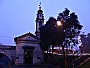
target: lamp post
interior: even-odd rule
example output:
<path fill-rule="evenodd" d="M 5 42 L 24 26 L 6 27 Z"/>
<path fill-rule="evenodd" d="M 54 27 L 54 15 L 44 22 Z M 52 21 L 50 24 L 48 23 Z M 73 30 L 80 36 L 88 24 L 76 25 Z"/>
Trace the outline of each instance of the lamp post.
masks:
<path fill-rule="evenodd" d="M 64 49 L 64 48 L 63 44 L 62 46 L 64 57 L 64 62 L 65 66 L 64 64 L 65 68 L 66 68 L 67 64 L 66 57 Z M 61 27 L 63 24 L 61 21 L 57 21 L 57 27 Z"/>

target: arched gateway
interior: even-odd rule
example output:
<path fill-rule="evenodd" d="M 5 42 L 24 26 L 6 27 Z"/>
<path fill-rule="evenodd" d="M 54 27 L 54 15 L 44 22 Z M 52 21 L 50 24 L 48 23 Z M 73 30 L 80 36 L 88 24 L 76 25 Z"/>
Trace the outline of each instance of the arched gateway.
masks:
<path fill-rule="evenodd" d="M 1 50 L 0 54 L 0 58 L 4 57 L 2 56 L 6 56 L 11 60 L 12 60 L 11 55 L 6 53 L 7 52 L 2 52 Z"/>
<path fill-rule="evenodd" d="M 12 60 L 11 56 L 10 56 L 7 54 L 3 52 L 0 52 L 0 68 L 4 67 L 2 68 L 4 68 L 11 64 Z"/>

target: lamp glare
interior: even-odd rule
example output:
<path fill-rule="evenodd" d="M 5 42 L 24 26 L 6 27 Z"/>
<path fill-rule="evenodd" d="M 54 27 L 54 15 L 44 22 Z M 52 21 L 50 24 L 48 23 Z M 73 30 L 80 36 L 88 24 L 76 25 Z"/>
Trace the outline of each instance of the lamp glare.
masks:
<path fill-rule="evenodd" d="M 57 25 L 60 26 L 62 25 L 61 21 L 57 21 Z"/>

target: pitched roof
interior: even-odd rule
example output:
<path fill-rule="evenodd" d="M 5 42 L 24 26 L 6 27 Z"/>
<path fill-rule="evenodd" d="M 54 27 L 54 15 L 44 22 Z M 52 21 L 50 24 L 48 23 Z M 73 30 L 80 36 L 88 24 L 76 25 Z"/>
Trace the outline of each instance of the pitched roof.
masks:
<path fill-rule="evenodd" d="M 15 43 L 18 39 L 19 39 L 23 38 L 27 36 L 30 36 L 38 40 L 40 40 L 40 38 L 29 32 L 27 33 L 22 35 L 14 38 Z"/>

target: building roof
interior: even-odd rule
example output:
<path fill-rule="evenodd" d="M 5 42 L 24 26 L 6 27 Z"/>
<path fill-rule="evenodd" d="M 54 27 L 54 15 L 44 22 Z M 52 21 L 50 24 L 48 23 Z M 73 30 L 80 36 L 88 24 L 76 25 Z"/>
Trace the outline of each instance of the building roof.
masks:
<path fill-rule="evenodd" d="M 22 35 L 14 38 L 15 43 L 17 40 L 18 40 L 27 36 L 30 36 L 38 40 L 40 40 L 40 38 L 29 32 L 27 33 Z"/>

